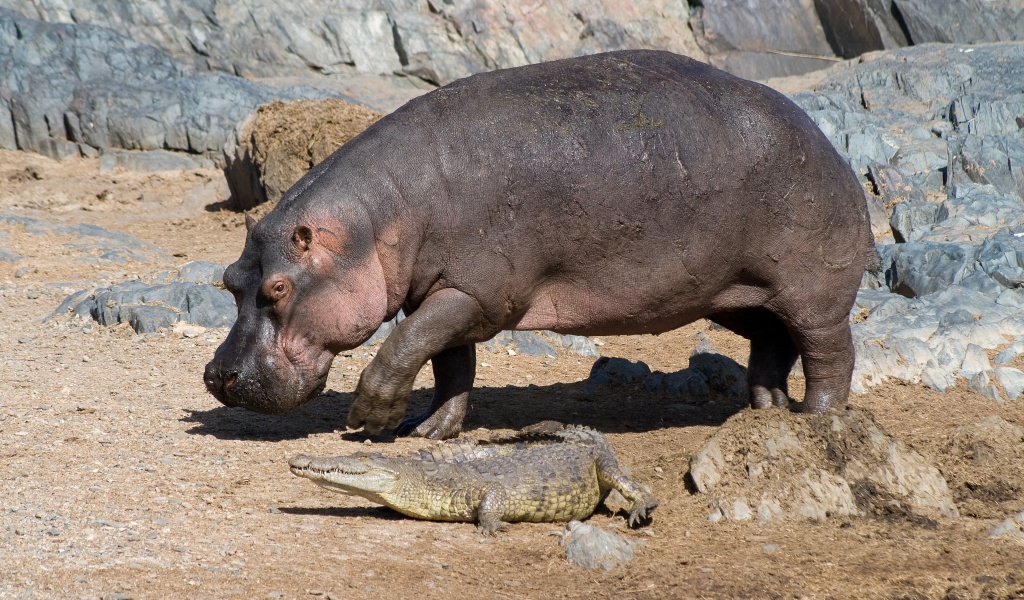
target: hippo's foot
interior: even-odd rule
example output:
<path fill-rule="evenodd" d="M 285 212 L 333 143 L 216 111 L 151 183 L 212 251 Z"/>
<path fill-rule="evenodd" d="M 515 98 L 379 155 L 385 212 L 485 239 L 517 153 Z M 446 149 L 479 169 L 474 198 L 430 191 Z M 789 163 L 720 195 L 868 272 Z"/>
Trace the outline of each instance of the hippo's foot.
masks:
<path fill-rule="evenodd" d="M 419 437 L 438 440 L 456 438 L 462 431 L 462 416 L 444 415 L 440 412 L 432 413 L 428 410 L 420 415 L 404 419 L 396 430 L 396 436 Z"/>
<path fill-rule="evenodd" d="M 786 407 L 790 404 L 790 399 L 786 390 L 775 387 L 771 388 L 761 385 L 753 385 L 750 390 L 751 406 L 756 409 L 762 409 L 774 406 L 779 407 Z"/>
<path fill-rule="evenodd" d="M 467 411 L 469 394 L 472 386 L 475 369 L 475 344 L 469 344 L 445 350 L 434 356 L 431 362 L 435 381 L 434 397 L 430 408 L 421 415 L 405 419 L 399 426 L 395 433 L 400 436 L 423 437 L 430 439 L 448 439 L 456 437 L 462 432 L 462 423 Z"/>
<path fill-rule="evenodd" d="M 393 429 L 398 426 L 405 414 L 406 408 L 406 400 L 412 385 L 406 385 L 401 388 L 387 384 L 377 363 L 371 362 L 363 372 L 355 391 L 355 399 L 350 409 L 346 426 L 355 430 L 362 426 L 365 432 L 372 435 L 387 429 Z"/>
<path fill-rule="evenodd" d="M 840 322 L 834 325 L 813 330 L 797 331 L 797 335 L 801 338 L 803 368 L 806 381 L 806 390 L 803 401 L 793 409 L 798 412 L 820 414 L 832 407 L 844 405 L 848 399 L 854 365 L 855 355 L 850 328 L 847 319 L 843 318 Z"/>

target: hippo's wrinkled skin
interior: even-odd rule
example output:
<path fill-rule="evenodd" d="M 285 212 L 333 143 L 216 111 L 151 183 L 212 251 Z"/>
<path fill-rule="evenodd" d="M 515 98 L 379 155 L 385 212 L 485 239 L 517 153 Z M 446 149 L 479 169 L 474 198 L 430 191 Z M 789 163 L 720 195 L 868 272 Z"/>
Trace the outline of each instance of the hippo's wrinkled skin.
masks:
<path fill-rule="evenodd" d="M 751 340 L 748 378 L 754 407 L 787 403 L 786 378 L 799 353 L 808 385 L 801 409 L 815 413 L 847 399 L 854 359 L 848 316 L 865 266 L 875 257 L 859 181 L 810 119 L 782 94 L 666 51 L 624 51 L 504 70 L 469 77 L 418 98 L 375 124 L 306 174 L 250 232 L 241 258 L 227 269 L 223 280 L 238 302 L 238 320 L 206 369 L 206 386 L 222 403 L 275 413 L 299 406 L 322 390 L 334 354 L 360 344 L 403 307 L 408 315 L 388 337 L 361 376 L 347 425 L 375 432 L 400 425 L 416 373 L 431 358 L 436 384 L 434 403 L 425 415 L 404 421 L 403 432 L 447 438 L 459 433 L 475 371 L 475 345 L 506 329 L 548 329 L 563 333 L 603 335 L 665 332 L 706 316 Z"/>

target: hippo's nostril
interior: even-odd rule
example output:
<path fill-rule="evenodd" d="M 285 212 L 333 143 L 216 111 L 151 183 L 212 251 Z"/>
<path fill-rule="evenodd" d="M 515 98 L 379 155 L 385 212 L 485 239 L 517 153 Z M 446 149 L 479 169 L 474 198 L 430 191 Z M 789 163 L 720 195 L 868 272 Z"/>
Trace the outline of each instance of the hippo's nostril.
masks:
<path fill-rule="evenodd" d="M 227 375 L 224 381 L 223 388 L 225 391 L 231 389 L 235 385 L 237 381 L 238 375 L 236 371 L 230 371 Z"/>

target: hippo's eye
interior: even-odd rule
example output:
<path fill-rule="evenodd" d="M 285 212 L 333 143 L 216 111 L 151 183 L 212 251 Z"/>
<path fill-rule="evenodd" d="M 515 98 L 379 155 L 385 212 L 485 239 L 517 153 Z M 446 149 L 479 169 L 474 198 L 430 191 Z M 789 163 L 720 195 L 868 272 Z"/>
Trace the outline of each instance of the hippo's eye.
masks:
<path fill-rule="evenodd" d="M 289 283 L 283 279 L 275 279 L 265 283 L 263 290 L 264 295 L 273 302 L 279 301 L 287 296 L 290 290 Z"/>

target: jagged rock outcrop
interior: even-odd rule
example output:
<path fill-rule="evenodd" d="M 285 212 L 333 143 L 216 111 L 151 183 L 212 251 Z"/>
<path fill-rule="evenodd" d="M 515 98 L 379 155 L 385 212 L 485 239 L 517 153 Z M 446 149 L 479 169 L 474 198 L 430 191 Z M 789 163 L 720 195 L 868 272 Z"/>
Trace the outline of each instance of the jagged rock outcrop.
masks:
<path fill-rule="evenodd" d="M 308 87 L 272 87 L 222 73 L 197 72 L 158 48 L 120 35 L 98 26 L 52 24 L 22 17 L 4 8 L 0 11 L 0 147 L 35 151 L 56 158 L 79 154 L 92 155 L 113 148 L 142 151 L 173 150 L 193 155 L 192 166 L 212 165 L 222 159 L 222 146 L 234 137 L 236 124 L 257 107 L 276 98 L 326 97 L 331 93 Z M 189 164 L 180 162 L 171 168 L 183 168 Z"/>

